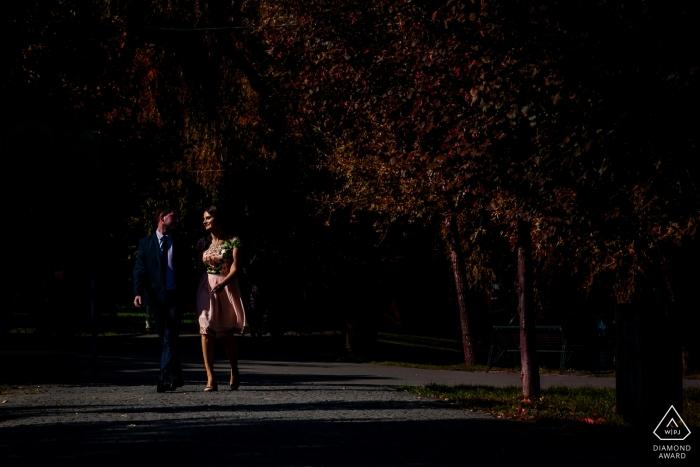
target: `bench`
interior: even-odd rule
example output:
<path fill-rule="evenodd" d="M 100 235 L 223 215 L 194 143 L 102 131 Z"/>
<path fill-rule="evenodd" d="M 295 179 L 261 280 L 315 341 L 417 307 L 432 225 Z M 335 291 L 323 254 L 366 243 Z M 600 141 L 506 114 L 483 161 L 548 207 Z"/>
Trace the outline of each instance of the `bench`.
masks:
<path fill-rule="evenodd" d="M 561 354 L 560 359 L 559 374 L 563 373 L 565 364 L 572 352 L 567 349 L 567 340 L 565 335 L 561 326 L 535 326 L 535 347 L 537 352 L 557 353 Z M 486 373 L 490 370 L 503 355 L 509 352 L 520 352 L 520 326 L 493 326 L 492 331 L 490 348 Z"/>

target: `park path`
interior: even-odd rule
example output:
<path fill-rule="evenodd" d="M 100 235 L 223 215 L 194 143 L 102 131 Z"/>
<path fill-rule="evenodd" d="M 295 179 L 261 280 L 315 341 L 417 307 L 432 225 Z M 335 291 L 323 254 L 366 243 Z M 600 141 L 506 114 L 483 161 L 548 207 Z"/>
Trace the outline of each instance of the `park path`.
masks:
<path fill-rule="evenodd" d="M 450 385 L 479 385 L 504 386 L 521 384 L 518 373 L 502 372 L 471 372 L 421 369 L 373 364 L 319 361 L 302 358 L 284 357 L 259 354 L 247 355 L 244 351 L 239 362 L 244 385 L 299 385 L 310 384 L 387 386 L 441 384 Z M 100 359 L 100 374 L 112 381 L 141 379 L 151 381 L 158 371 L 158 363 L 152 354 L 144 354 L 145 345 L 154 349 L 156 337 L 151 335 L 135 337 L 126 344 L 134 346 L 134 352 L 124 348 L 113 349 Z M 542 374 L 541 387 L 561 386 L 576 387 L 586 386 L 615 387 L 615 378 L 573 375 Z M 205 377 L 200 350 L 190 342 L 183 354 L 183 372 L 185 381 L 198 381 L 203 384 Z M 227 381 L 226 369 L 228 365 L 222 354 L 215 364 L 221 371 L 219 377 L 221 381 Z M 684 386 L 700 386 L 700 380 L 684 380 Z M 183 335 L 183 341 L 195 341 L 199 339 L 199 335 Z"/>
<path fill-rule="evenodd" d="M 219 392 L 203 393 L 204 375 L 193 337 L 183 353 L 186 385 L 174 392 L 155 393 L 157 340 L 149 338 L 125 340 L 114 348 L 103 349 L 99 382 L 77 381 L 71 384 L 35 384 L 16 387 L 0 397 L 5 401 L 0 406 L 0 463 L 4 466 L 51 461 L 51 465 L 125 465 L 176 465 L 224 463 L 228 465 L 281 466 L 314 466 L 497 465 L 513 462 L 521 464 L 614 465 L 651 459 L 650 433 L 611 427 L 558 428 L 497 419 L 487 414 L 468 412 L 448 403 L 394 390 L 393 385 L 437 383 L 517 384 L 517 374 L 480 374 L 274 358 L 244 358 L 241 363 L 243 385 L 239 391 L 227 390 L 226 362 L 219 361 Z M 544 376 L 543 384 L 608 385 L 612 379 Z"/>

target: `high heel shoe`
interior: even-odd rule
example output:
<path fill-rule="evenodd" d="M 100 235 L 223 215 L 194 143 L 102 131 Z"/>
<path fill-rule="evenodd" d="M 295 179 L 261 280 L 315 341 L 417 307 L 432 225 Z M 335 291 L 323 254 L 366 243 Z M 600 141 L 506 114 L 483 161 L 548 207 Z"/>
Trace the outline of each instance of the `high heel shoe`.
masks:
<path fill-rule="evenodd" d="M 207 386 L 204 388 L 204 392 L 207 392 L 218 391 L 218 383 L 215 381 L 213 385 L 214 386 Z"/>
<path fill-rule="evenodd" d="M 240 375 L 239 370 L 240 369 L 236 368 L 231 370 L 234 377 L 234 383 L 230 384 L 230 388 L 232 391 L 237 390 L 239 389 L 240 385 Z"/>

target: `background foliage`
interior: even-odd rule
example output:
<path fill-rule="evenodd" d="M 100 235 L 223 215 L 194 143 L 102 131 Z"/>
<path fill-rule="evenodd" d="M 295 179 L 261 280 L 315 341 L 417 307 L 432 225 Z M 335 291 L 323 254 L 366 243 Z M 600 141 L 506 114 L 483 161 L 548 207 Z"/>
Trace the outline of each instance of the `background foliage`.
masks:
<path fill-rule="evenodd" d="M 5 172 L 3 206 L 11 219 L 31 218 L 18 232 L 4 228 L 5 256 L 13 263 L 44 263 L 43 288 L 50 287 L 60 269 L 80 282 L 94 212 L 89 201 L 92 188 L 77 138 L 88 129 L 101 133 L 100 217 L 102 289 L 108 302 L 129 303 L 131 292 L 128 284 L 137 239 L 154 228 L 152 214 L 157 203 L 174 198 L 182 208 L 183 234 L 190 242 L 198 238 L 201 206 L 214 201 L 229 208 L 232 229 L 245 240 L 251 280 L 265 281 L 287 315 L 308 315 L 309 321 L 338 326 L 362 311 L 382 314 L 394 303 L 406 317 L 404 325 L 457 333 L 458 323 L 444 251 L 445 219 L 454 215 L 459 228 L 474 312 L 487 325 L 488 298 L 510 318 L 515 309 L 503 305 L 515 288 L 513 245 L 517 219 L 530 219 L 535 250 L 537 300 L 541 323 L 592 323 L 596 317 L 610 320 L 613 303 L 635 301 L 635 284 L 640 274 L 655 274 L 665 301 L 674 301 L 690 324 L 697 318 L 697 306 L 691 294 L 697 255 L 698 62 L 697 7 L 684 2 L 614 1 L 590 2 L 352 1 L 118 2 L 55 1 L 8 5 L 2 15 L 8 39 L 2 50 L 3 150 L 12 169 Z M 53 246 L 20 254 L 15 247 L 18 236 L 43 245 L 48 231 L 56 240 Z M 13 304 L 29 292 L 16 280 L 4 295 Z M 24 180 L 21 203 L 14 188 L 19 175 Z M 502 297 L 494 296 L 491 284 L 500 283 Z"/>

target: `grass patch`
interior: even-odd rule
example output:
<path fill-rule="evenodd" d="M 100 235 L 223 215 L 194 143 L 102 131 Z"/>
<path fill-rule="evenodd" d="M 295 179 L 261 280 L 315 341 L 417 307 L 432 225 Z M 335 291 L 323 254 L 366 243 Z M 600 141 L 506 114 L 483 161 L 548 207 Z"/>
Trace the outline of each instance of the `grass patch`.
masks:
<path fill-rule="evenodd" d="M 476 372 L 486 372 L 487 366 L 483 365 L 447 364 L 437 365 L 409 363 L 407 362 L 381 361 L 368 360 L 364 363 L 369 363 L 383 365 L 415 368 L 437 370 L 461 371 Z M 490 372 L 497 372 L 520 373 L 520 367 L 492 367 Z M 588 376 L 592 374 L 590 372 L 567 369 L 561 374 L 568 375 Z M 540 367 L 539 374 L 559 374 L 559 370 L 546 367 Z M 605 377 L 615 377 L 614 371 L 605 373 L 597 374 L 594 376 Z"/>
<path fill-rule="evenodd" d="M 488 369 L 486 365 L 465 365 L 462 360 L 463 350 L 461 340 L 423 336 L 394 334 L 380 332 L 374 347 L 358 355 L 352 354 L 342 357 L 340 361 L 350 361 L 404 367 L 438 370 L 484 372 Z M 490 371 L 517 373 L 521 372 L 519 366 L 495 366 Z M 558 367 L 550 367 L 545 364 L 540 367 L 540 374 L 559 374 Z M 570 369 L 565 369 L 564 374 L 571 375 L 590 375 L 590 371 L 582 371 Z M 609 371 L 599 376 L 610 376 Z"/>
<path fill-rule="evenodd" d="M 497 387 L 489 386 L 450 386 L 433 384 L 426 386 L 399 386 L 397 389 L 422 396 L 437 398 L 444 401 L 454 403 L 467 410 L 485 412 L 499 418 L 558 425 L 579 425 L 583 424 L 617 426 L 627 426 L 621 416 L 616 413 L 615 388 L 575 387 L 553 387 L 542 389 L 540 399 L 530 402 L 522 402 L 522 388 L 518 386 Z M 700 388 L 685 388 L 683 419 L 689 426 L 700 427 Z"/>
<path fill-rule="evenodd" d="M 0 395 L 17 394 L 23 394 L 27 395 L 34 394 L 38 394 L 42 393 L 40 386 L 35 386 L 31 384 L 17 385 L 12 385 L 0 384 Z"/>
<path fill-rule="evenodd" d="M 438 338 L 423 336 L 407 335 L 403 335 L 384 333 L 378 333 L 377 343 L 414 348 L 435 350 L 444 352 L 455 353 L 461 355 L 463 351 L 461 341 L 454 339 Z"/>
<path fill-rule="evenodd" d="M 135 335 L 146 334 L 146 309 L 136 309 L 132 306 L 117 306 L 102 309 L 97 320 L 98 335 L 103 336 Z M 92 332 L 90 320 L 84 317 L 79 321 L 65 329 L 58 329 L 57 327 L 45 324 L 38 328 L 35 322 L 30 320 L 26 325 L 8 329 L 7 332 L 12 335 L 31 334 L 73 336 L 90 336 Z M 193 312 L 183 313 L 180 329 L 182 333 L 199 332 L 197 317 Z M 150 333 L 155 333 L 155 321 L 151 318 L 151 328 Z"/>
<path fill-rule="evenodd" d="M 460 339 L 454 339 L 415 335 L 379 332 L 375 342 L 349 352 L 345 349 L 344 333 L 330 332 L 325 335 L 285 335 L 283 345 L 277 345 L 274 340 L 262 343 L 264 349 L 282 351 L 287 354 L 295 354 L 332 361 L 354 363 L 367 363 L 390 366 L 436 370 L 485 372 L 487 367 L 483 364 L 466 366 L 463 362 L 462 345 Z M 495 366 L 490 371 L 517 373 L 521 372 L 519 366 Z M 557 367 L 547 366 L 547 360 L 540 368 L 540 374 L 558 374 L 558 356 L 556 357 Z M 591 372 L 571 369 L 566 369 L 564 375 L 591 375 Z M 603 377 L 614 377 L 614 371 L 594 374 Z"/>
<path fill-rule="evenodd" d="M 689 387 L 683 389 L 683 410 L 682 417 L 685 422 L 692 427 L 700 428 L 700 387 Z"/>
<path fill-rule="evenodd" d="M 403 362 L 381 361 L 369 361 L 369 363 L 380 365 L 404 367 L 413 368 L 435 370 L 461 371 L 478 372 L 486 372 L 486 365 L 467 365 L 463 364 L 441 365 L 418 364 Z M 492 368 L 492 371 L 498 371 L 501 369 Z"/>
<path fill-rule="evenodd" d="M 98 322 L 98 335 L 103 336 L 134 335 L 146 334 L 146 315 L 145 311 L 134 310 L 124 311 L 118 308 L 116 313 L 106 313 L 101 316 Z M 196 316 L 192 313 L 185 313 L 182 317 L 180 333 L 195 332 L 199 331 Z M 82 329 L 80 335 L 88 337 L 91 333 L 89 329 Z M 155 322 L 152 318 L 150 333 L 156 334 Z"/>

